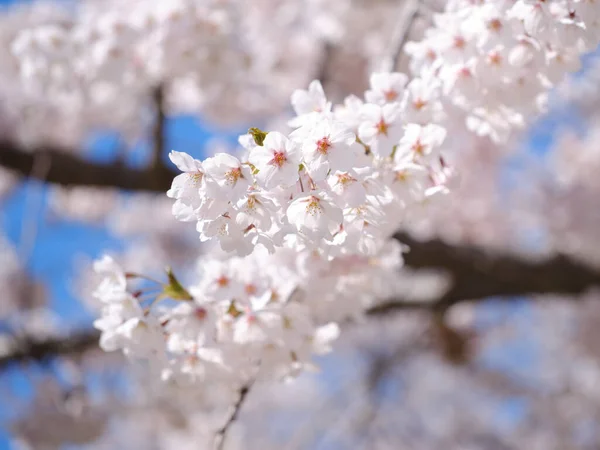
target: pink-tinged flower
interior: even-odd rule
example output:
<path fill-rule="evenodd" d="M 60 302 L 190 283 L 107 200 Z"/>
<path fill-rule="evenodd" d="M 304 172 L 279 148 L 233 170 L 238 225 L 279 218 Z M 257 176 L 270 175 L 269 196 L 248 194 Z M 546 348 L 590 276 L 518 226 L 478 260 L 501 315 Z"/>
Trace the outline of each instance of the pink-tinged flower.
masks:
<path fill-rule="evenodd" d="M 315 112 L 318 113 L 325 113 L 331 111 L 331 103 L 327 101 L 322 85 L 319 80 L 315 80 L 310 83 L 308 90 L 295 90 L 291 97 L 291 102 L 295 112 L 299 116 Z"/>
<path fill-rule="evenodd" d="M 369 146 L 372 153 L 381 158 L 387 157 L 391 155 L 393 148 L 398 142 L 402 134 L 402 125 L 400 119 L 400 105 L 396 103 L 388 104 L 382 106 L 368 103 L 363 106 L 363 122 L 360 126 L 358 132 L 359 137 L 363 143 Z"/>
<path fill-rule="evenodd" d="M 542 37 L 542 34 L 546 35 L 553 24 L 554 20 L 550 11 L 549 4 L 546 0 L 518 0 L 507 13 L 508 16 L 522 21 L 525 32 L 536 38 Z"/>
<path fill-rule="evenodd" d="M 338 230 L 343 221 L 343 214 L 341 209 L 336 206 L 322 194 L 314 193 L 296 199 L 288 206 L 286 214 L 290 224 L 296 228 L 298 232 L 314 239 L 328 238 Z"/>
<path fill-rule="evenodd" d="M 337 171 L 328 177 L 327 182 L 333 194 L 336 198 L 337 203 L 345 207 L 356 207 L 364 203 L 366 199 L 366 191 L 363 185 L 358 179 L 358 174 L 350 172 L 345 172 Z"/>
<path fill-rule="evenodd" d="M 407 75 L 400 73 L 387 73 L 373 73 L 370 78 L 370 85 L 371 89 L 365 92 L 365 98 L 367 102 L 382 105 L 387 103 L 402 102 L 405 95 L 405 87 L 408 80 Z"/>
<path fill-rule="evenodd" d="M 207 159 L 202 163 L 206 174 L 215 182 L 216 186 L 207 186 L 207 195 L 215 198 L 232 201 L 236 201 L 243 197 L 252 180 L 252 174 L 249 168 L 241 163 L 236 157 L 225 153 L 219 153 L 212 157 Z"/>
<path fill-rule="evenodd" d="M 266 137 L 262 146 L 257 146 L 250 151 L 249 158 L 249 162 L 254 165 L 258 172 L 255 177 L 259 184 L 267 189 L 271 189 L 277 186 L 282 186 L 287 187 L 293 185 L 298 179 L 298 172 L 300 161 L 300 153 L 295 143 L 279 132 L 269 132 Z"/>
<path fill-rule="evenodd" d="M 394 158 L 396 162 L 415 161 L 425 161 L 437 156 L 437 151 L 445 139 L 446 131 L 443 127 L 437 125 L 431 124 L 424 126 L 414 124 L 410 124 L 405 127 L 405 132 L 397 148 Z"/>
<path fill-rule="evenodd" d="M 171 189 L 167 190 L 167 196 L 178 200 L 182 200 L 185 204 L 198 207 L 201 202 L 200 191 L 204 184 L 204 173 L 201 161 L 195 159 L 185 153 L 181 152 L 171 151 L 169 155 L 170 159 L 183 173 L 175 177 L 172 183 Z"/>
<path fill-rule="evenodd" d="M 441 85 L 438 78 L 429 72 L 422 73 L 422 77 L 413 79 L 407 86 L 407 94 L 404 105 L 405 121 L 409 123 L 416 123 L 423 124 L 428 123 L 436 119 L 440 114 L 442 110 L 442 106 L 440 101 Z"/>
<path fill-rule="evenodd" d="M 345 125 L 328 119 L 324 119 L 315 123 L 311 128 L 307 137 L 303 139 L 302 151 L 306 169 L 313 180 L 318 181 L 324 180 L 330 171 L 341 170 L 348 170 L 355 166 L 359 156 L 357 152 L 359 148 L 353 145 L 356 141 L 356 137 L 354 133 L 348 129 Z"/>

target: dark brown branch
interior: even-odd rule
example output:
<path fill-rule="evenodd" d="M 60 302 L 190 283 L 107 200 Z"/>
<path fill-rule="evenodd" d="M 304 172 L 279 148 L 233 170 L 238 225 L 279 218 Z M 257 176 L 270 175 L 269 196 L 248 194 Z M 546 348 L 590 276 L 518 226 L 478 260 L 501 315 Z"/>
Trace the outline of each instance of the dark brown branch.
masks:
<path fill-rule="evenodd" d="M 73 334 L 66 338 L 60 337 L 41 340 L 30 338 L 15 341 L 13 348 L 4 353 L 0 351 L 0 370 L 8 367 L 12 365 L 24 362 L 43 362 L 59 356 L 77 355 L 94 348 L 98 348 L 99 334 L 96 330 L 91 330 L 87 331 L 83 331 Z"/>
<path fill-rule="evenodd" d="M 514 297 L 538 294 L 557 294 L 578 295 L 595 286 L 600 286 L 600 272 L 560 254 L 541 261 L 528 261 L 513 255 L 494 252 L 487 252 L 481 249 L 465 246 L 454 246 L 439 240 L 421 242 L 403 233 L 398 233 L 395 237 L 410 247 L 410 251 L 404 255 L 406 265 L 414 269 L 442 269 L 452 276 L 452 284 L 449 290 L 440 298 L 431 303 L 394 301 L 384 303 L 371 309 L 369 314 L 383 314 L 396 310 L 410 309 L 443 310 L 461 301 L 476 301 L 489 297 L 497 297 L 508 300 Z"/>
<path fill-rule="evenodd" d="M 513 255 L 488 252 L 474 247 L 456 246 L 437 240 L 422 242 L 402 233 L 397 233 L 396 238 L 410 247 L 410 251 L 404 255 L 406 265 L 414 269 L 443 269 L 452 276 L 452 285 L 444 295 L 430 303 L 415 301 L 404 301 L 397 299 L 383 303 L 369 310 L 368 315 L 382 315 L 405 310 L 417 310 L 442 312 L 454 304 L 465 301 L 479 301 L 490 296 L 509 301 L 515 297 L 536 294 L 556 294 L 577 295 L 594 286 L 600 286 L 600 272 L 562 255 L 540 261 L 527 261 Z M 26 341 L 10 352 L 0 355 L 0 369 L 13 362 L 30 361 L 41 361 L 51 357 L 78 353 L 97 346 L 98 334 L 93 331 L 81 333 L 64 339 L 57 338 L 44 341 Z"/>
<path fill-rule="evenodd" d="M 152 159 L 151 164 L 153 168 L 160 167 L 162 163 L 161 159 L 164 153 L 165 145 L 165 134 L 166 122 L 164 86 L 160 85 L 154 89 L 152 97 L 156 115 L 152 131 Z"/>
<path fill-rule="evenodd" d="M 68 186 L 87 186 L 138 191 L 148 191 L 165 192 L 169 187 L 173 178 L 178 173 L 161 165 L 153 170 L 137 170 L 118 164 L 102 164 L 91 162 L 75 156 L 76 152 L 65 152 L 53 147 L 37 148 L 29 150 L 11 141 L 5 140 L 0 140 L 0 165 L 25 177 L 36 177 L 36 173 L 31 173 L 37 157 L 44 155 L 49 161 L 49 169 L 45 175 L 43 181 Z"/>
<path fill-rule="evenodd" d="M 239 415 L 240 411 L 249 392 L 252 385 L 252 383 L 248 383 L 240 389 L 238 398 L 236 402 L 233 406 L 233 411 L 222 428 L 218 430 L 215 437 L 216 445 L 216 450 L 222 450 L 224 447 L 228 431 L 231 426 L 237 419 Z"/>

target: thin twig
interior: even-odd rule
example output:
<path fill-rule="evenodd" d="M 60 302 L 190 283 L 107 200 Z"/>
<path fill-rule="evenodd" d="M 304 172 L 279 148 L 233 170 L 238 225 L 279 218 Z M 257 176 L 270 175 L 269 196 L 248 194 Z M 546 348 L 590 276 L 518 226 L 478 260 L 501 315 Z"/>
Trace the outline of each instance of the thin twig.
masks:
<path fill-rule="evenodd" d="M 253 384 L 253 380 L 240 388 L 238 399 L 233 406 L 233 411 L 223 427 L 218 430 L 215 436 L 215 440 L 216 444 L 215 449 L 218 450 L 223 450 L 225 443 L 228 431 L 231 426 L 237 419 L 239 415 L 240 411 L 249 392 Z"/>
<path fill-rule="evenodd" d="M 402 6 L 402 13 L 397 26 L 394 31 L 391 41 L 389 55 L 383 63 L 383 70 L 388 71 L 394 71 L 398 65 L 403 48 L 407 41 L 413 23 L 419 14 L 420 6 L 420 0 L 410 0 Z"/>

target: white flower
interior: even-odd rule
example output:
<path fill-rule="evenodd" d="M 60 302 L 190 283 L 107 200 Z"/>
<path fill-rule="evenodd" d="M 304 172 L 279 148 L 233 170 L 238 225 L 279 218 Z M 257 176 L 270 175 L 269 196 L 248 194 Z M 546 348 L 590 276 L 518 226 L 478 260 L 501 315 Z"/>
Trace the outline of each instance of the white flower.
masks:
<path fill-rule="evenodd" d="M 95 292 L 95 296 L 101 300 L 106 302 L 106 297 L 116 293 L 118 295 L 125 292 L 126 288 L 126 277 L 125 273 L 118 263 L 116 263 L 112 257 L 105 255 L 99 260 L 94 262 L 94 271 L 103 277 L 101 282 Z"/>
<path fill-rule="evenodd" d="M 243 197 L 252 180 L 252 174 L 249 168 L 245 166 L 235 157 L 226 153 L 219 153 L 214 156 L 206 159 L 203 163 L 205 174 L 215 181 L 218 188 L 207 190 L 207 195 L 220 199 L 231 201 L 236 201 Z"/>
<path fill-rule="evenodd" d="M 338 230 L 343 221 L 343 217 L 342 210 L 331 202 L 322 194 L 317 195 L 316 193 L 305 195 L 296 199 L 288 206 L 286 214 L 289 221 L 299 232 L 313 239 L 328 238 Z"/>
<path fill-rule="evenodd" d="M 361 99 L 354 95 L 351 95 L 345 98 L 343 105 L 336 105 L 334 111 L 334 115 L 337 120 L 345 125 L 356 133 L 360 124 L 362 121 L 362 108 L 364 103 Z"/>
<path fill-rule="evenodd" d="M 337 171 L 328 177 L 327 182 L 332 192 L 336 197 L 336 202 L 343 207 L 356 207 L 364 203 L 366 199 L 366 191 L 363 185 L 358 179 L 359 175 L 352 172 L 347 172 Z"/>
<path fill-rule="evenodd" d="M 378 157 L 384 158 L 392 154 L 393 148 L 398 142 L 402 134 L 402 125 L 400 119 L 400 115 L 401 111 L 398 103 L 387 104 L 383 106 L 368 103 L 363 106 L 362 112 L 364 120 L 360 126 L 358 132 L 359 137 L 363 143 L 369 146 L 371 151 Z"/>
<path fill-rule="evenodd" d="M 243 229 L 254 226 L 262 230 L 269 230 L 272 224 L 274 215 L 276 216 L 277 209 L 273 201 L 264 195 L 264 193 L 250 189 L 246 196 L 238 201 L 236 205 L 238 212 L 235 219 L 237 224 Z"/>
<path fill-rule="evenodd" d="M 291 102 L 295 112 L 299 116 L 315 112 L 320 113 L 325 113 L 331 111 L 331 103 L 327 101 L 322 85 L 319 80 L 315 80 L 310 83 L 308 90 L 295 90 L 291 97 Z"/>
<path fill-rule="evenodd" d="M 387 175 L 391 178 L 388 183 L 397 201 L 408 204 L 415 200 L 419 201 L 423 199 L 426 190 L 432 183 L 428 172 L 423 166 L 409 162 L 397 164 L 392 171 Z"/>
<path fill-rule="evenodd" d="M 360 147 L 352 145 L 356 143 L 356 137 L 354 133 L 347 128 L 344 124 L 325 118 L 311 125 L 307 137 L 303 139 L 302 147 L 302 151 L 306 169 L 313 180 L 318 181 L 323 181 L 331 170 L 348 170 L 355 166 L 358 159 L 358 151 Z"/>
<path fill-rule="evenodd" d="M 410 124 L 405 127 L 404 135 L 401 139 L 394 156 L 395 162 L 412 161 L 420 161 L 431 160 L 431 158 L 437 156 L 436 150 L 440 147 L 444 140 L 446 135 L 446 130 L 440 126 L 432 124 L 425 126 Z"/>
<path fill-rule="evenodd" d="M 168 334 L 167 347 L 169 351 L 181 353 L 192 350 L 196 347 L 201 346 L 213 341 L 215 332 L 214 317 L 211 310 L 191 302 L 180 303 L 171 310 L 166 320 L 165 330 Z"/>
<path fill-rule="evenodd" d="M 298 178 L 298 172 L 300 161 L 300 153 L 295 143 L 279 132 L 269 132 L 263 142 L 263 146 L 257 146 L 250 151 L 248 161 L 254 165 L 258 171 L 255 177 L 259 184 L 267 189 L 271 189 L 277 186 L 290 186 L 297 182 Z"/>
<path fill-rule="evenodd" d="M 518 0 L 507 13 L 509 17 L 513 17 L 522 21 L 525 31 L 530 35 L 534 37 L 541 37 L 540 35 L 548 30 L 552 25 L 553 20 L 546 1 L 544 0 Z"/>
<path fill-rule="evenodd" d="M 164 355 L 165 347 L 165 341 L 162 328 L 155 318 L 149 316 L 144 318 L 139 317 L 130 319 L 124 323 L 117 329 L 117 333 L 121 335 L 123 340 L 123 351 L 126 356 L 141 358 L 148 358 L 153 362 L 159 362 Z"/>
<path fill-rule="evenodd" d="M 426 72 L 422 77 L 413 79 L 407 86 L 407 93 L 404 108 L 406 122 L 424 124 L 432 121 L 438 118 L 442 110 L 442 106 L 439 100 L 441 92 L 441 85 L 439 80 L 434 77 L 432 73 Z"/>
<path fill-rule="evenodd" d="M 173 206 L 173 214 L 180 220 L 193 220 L 197 209 L 202 205 L 203 201 L 201 194 L 206 183 L 201 162 L 182 152 L 170 151 L 169 158 L 183 173 L 175 177 L 172 183 L 171 189 L 167 190 L 167 196 L 176 200 Z"/>
<path fill-rule="evenodd" d="M 408 79 L 406 75 L 401 73 L 373 73 L 370 78 L 370 83 L 371 89 L 365 92 L 365 98 L 367 102 L 383 105 L 383 104 L 395 102 L 402 102 L 405 88 Z"/>

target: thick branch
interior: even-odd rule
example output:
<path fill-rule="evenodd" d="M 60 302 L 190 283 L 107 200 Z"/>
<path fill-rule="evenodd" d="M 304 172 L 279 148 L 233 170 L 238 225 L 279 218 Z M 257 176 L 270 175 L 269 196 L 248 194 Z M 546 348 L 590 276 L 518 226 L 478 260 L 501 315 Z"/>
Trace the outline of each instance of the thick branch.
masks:
<path fill-rule="evenodd" d="M 600 286 L 600 272 L 562 255 L 558 255 L 541 261 L 527 261 L 512 255 L 486 251 L 472 247 L 450 245 L 440 240 L 421 242 L 403 233 L 398 233 L 395 237 L 410 247 L 410 251 L 404 255 L 406 266 L 416 269 L 443 269 L 452 276 L 452 286 L 443 296 L 432 303 L 393 301 L 382 304 L 370 310 L 370 314 L 383 314 L 394 310 L 415 309 L 444 310 L 457 303 L 464 301 L 476 301 L 489 297 L 496 297 L 509 300 L 513 297 L 537 294 L 558 294 L 577 295 L 594 286 Z"/>
<path fill-rule="evenodd" d="M 577 295 L 594 286 L 600 286 L 600 272 L 581 264 L 562 255 L 541 261 L 525 261 L 513 255 L 488 252 L 474 247 L 456 246 L 437 240 L 421 242 L 403 233 L 398 233 L 395 237 L 410 247 L 410 251 L 404 255 L 406 265 L 414 269 L 443 269 L 452 276 L 453 283 L 450 289 L 441 297 L 430 303 L 396 300 L 383 303 L 366 312 L 371 315 L 380 315 L 405 310 L 443 311 L 454 304 L 465 301 L 479 301 L 488 297 L 496 297 L 509 301 L 516 297 L 537 294 L 558 294 Z M 97 346 L 98 334 L 94 331 L 81 333 L 64 339 L 57 338 L 44 341 L 26 340 L 14 348 L 0 354 L 0 369 L 14 362 L 29 361 L 41 361 L 54 356 L 65 356 L 71 354 L 76 354 Z"/>
<path fill-rule="evenodd" d="M 99 334 L 96 330 L 89 330 L 76 333 L 66 338 L 59 337 L 42 340 L 38 340 L 31 338 L 23 340 L 16 340 L 14 344 L 4 351 L 4 349 L 0 349 L 0 370 L 6 368 L 11 365 L 23 362 L 42 362 L 60 356 L 76 355 L 97 347 L 98 346 Z"/>
<path fill-rule="evenodd" d="M 36 177 L 36 173 L 32 171 L 36 160 L 39 156 L 43 155 L 49 160 L 49 168 L 42 181 L 68 186 L 86 186 L 105 187 L 138 191 L 150 191 L 165 192 L 169 187 L 173 178 L 178 173 L 161 165 L 153 170 L 137 170 L 117 164 L 100 164 L 85 160 L 71 153 L 66 153 L 54 147 L 33 149 L 29 151 L 16 143 L 6 140 L 0 140 L 0 165 L 16 172 L 25 177 Z"/>

